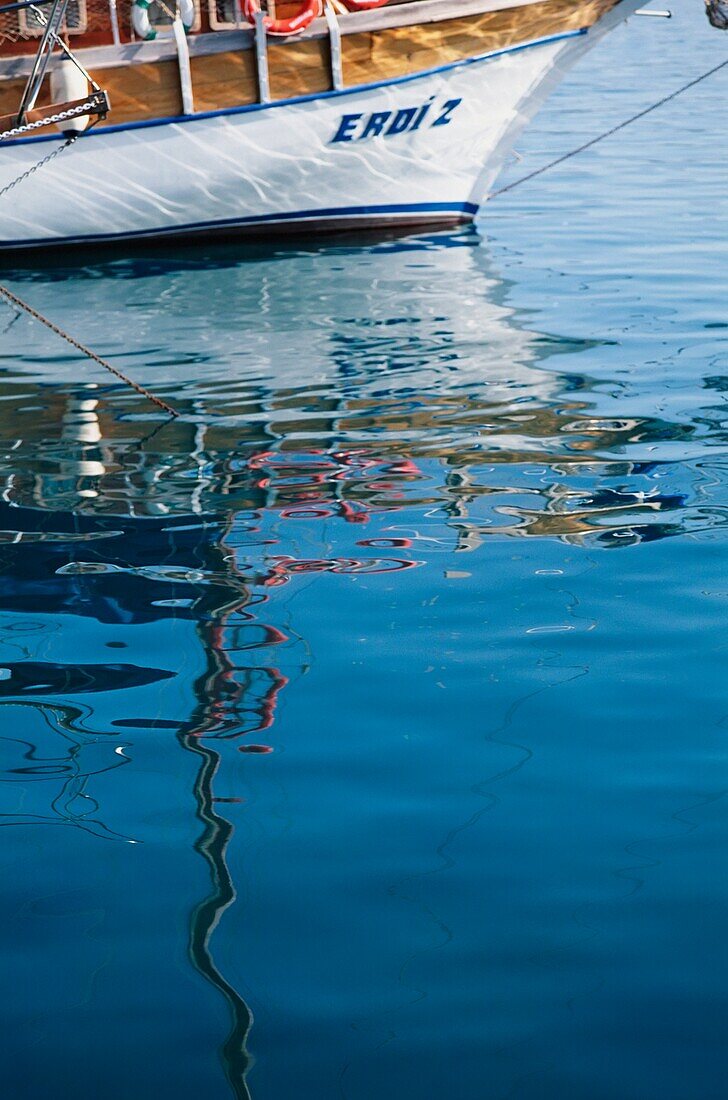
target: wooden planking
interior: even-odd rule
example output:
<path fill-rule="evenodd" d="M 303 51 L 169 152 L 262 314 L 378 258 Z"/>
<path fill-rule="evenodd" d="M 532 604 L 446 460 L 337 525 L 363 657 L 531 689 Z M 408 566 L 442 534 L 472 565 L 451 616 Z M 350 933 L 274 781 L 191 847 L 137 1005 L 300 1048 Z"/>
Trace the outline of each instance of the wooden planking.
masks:
<path fill-rule="evenodd" d="M 236 52 L 191 56 L 191 66 L 195 111 L 205 111 L 252 103 L 258 100 L 257 73 L 255 55 L 251 49 Z M 268 51 L 271 94 L 275 100 L 329 90 L 331 86 L 328 41 L 324 39 L 292 40 L 286 44 L 270 42 Z M 108 75 L 103 73 L 104 80 L 108 83 Z"/>
<path fill-rule="evenodd" d="M 128 66 L 123 68 L 105 70 L 94 74 L 100 85 L 109 95 L 111 110 L 105 123 L 115 124 L 147 118 L 180 115 L 182 106 L 177 62 L 165 61 L 153 64 Z M 26 80 L 0 81 L 0 114 L 10 114 L 17 110 Z M 48 78 L 45 79 L 38 100 L 38 107 L 46 105 L 50 102 Z"/>
<path fill-rule="evenodd" d="M 182 113 L 182 104 L 177 61 L 163 61 L 155 64 L 137 65 L 92 74 L 102 88 L 108 92 L 111 105 L 111 111 L 106 123 L 117 124 L 152 117 L 176 116 Z"/>
<path fill-rule="evenodd" d="M 254 52 L 250 50 L 190 58 L 195 111 L 205 111 L 231 107 L 254 102 L 258 99 L 257 71 Z"/>
<path fill-rule="evenodd" d="M 479 16 L 411 27 L 386 29 L 376 34 L 351 35 L 343 38 L 344 75 L 346 84 L 351 85 L 413 73 L 527 41 L 589 26 L 614 6 L 617 0 L 589 0 L 576 4 L 571 0 L 546 0 L 539 4 L 485 13 Z"/>
<path fill-rule="evenodd" d="M 0 82 L 0 115 L 16 115 L 20 104 L 26 81 L 23 79 L 14 79 Z M 49 102 L 49 96 L 41 94 L 38 101 L 38 105 L 41 106 Z"/>
<path fill-rule="evenodd" d="M 294 40 L 287 44 L 272 44 L 269 48 L 269 64 L 272 95 L 274 99 L 285 98 L 329 90 L 332 86 L 330 54 L 328 39 L 310 39 L 298 41 Z"/>
<path fill-rule="evenodd" d="M 591 25 L 614 6 L 619 0 L 543 0 L 535 3 L 436 22 L 350 34 L 342 38 L 345 83 L 350 86 L 394 78 L 530 40 Z M 109 94 L 112 108 L 107 124 L 180 115 L 182 108 L 177 61 L 165 59 L 93 70 L 94 77 Z M 191 66 L 195 111 L 207 111 L 255 103 L 258 97 L 255 51 L 244 49 L 191 56 Z M 329 39 L 318 38 L 269 40 L 270 87 L 274 100 L 326 91 L 331 87 Z M 0 113 L 9 114 L 17 108 L 24 80 L 0 81 Z M 45 94 L 38 103 L 48 102 Z"/>

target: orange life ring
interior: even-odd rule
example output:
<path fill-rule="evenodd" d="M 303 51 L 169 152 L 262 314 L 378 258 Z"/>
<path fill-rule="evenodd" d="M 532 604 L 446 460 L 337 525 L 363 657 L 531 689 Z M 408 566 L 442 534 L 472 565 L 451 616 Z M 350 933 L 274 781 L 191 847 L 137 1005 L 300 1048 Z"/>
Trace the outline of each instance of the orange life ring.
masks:
<path fill-rule="evenodd" d="M 322 7 L 321 0 L 306 0 L 300 11 L 293 17 L 286 19 L 275 19 L 269 16 L 264 17 L 264 24 L 266 31 L 269 35 L 294 35 L 301 32 L 316 18 L 322 14 Z M 243 10 L 246 17 L 251 24 L 255 24 L 255 16 L 261 9 L 260 0 L 244 0 Z"/>

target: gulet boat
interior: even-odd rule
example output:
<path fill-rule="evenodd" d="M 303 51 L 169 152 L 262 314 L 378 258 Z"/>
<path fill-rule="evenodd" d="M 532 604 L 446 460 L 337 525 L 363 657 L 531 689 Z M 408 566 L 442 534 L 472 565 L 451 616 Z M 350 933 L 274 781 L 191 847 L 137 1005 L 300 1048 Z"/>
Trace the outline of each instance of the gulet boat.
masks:
<path fill-rule="evenodd" d="M 604 34 L 639 8 L 641 0 L 274 0 L 112 0 L 19 0 L 0 7 L 0 249 L 105 243 L 159 238 L 455 224 L 472 220 L 486 199 L 517 137 L 568 68 Z"/>

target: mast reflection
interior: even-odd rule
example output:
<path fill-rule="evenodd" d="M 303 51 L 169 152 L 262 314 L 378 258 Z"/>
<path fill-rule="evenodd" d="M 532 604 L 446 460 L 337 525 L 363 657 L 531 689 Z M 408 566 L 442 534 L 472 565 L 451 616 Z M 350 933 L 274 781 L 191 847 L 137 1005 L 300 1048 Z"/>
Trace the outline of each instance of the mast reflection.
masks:
<path fill-rule="evenodd" d="M 189 913 L 188 957 L 193 967 L 221 996 L 230 1013 L 230 1030 L 218 1050 L 229 1086 L 237 1100 L 250 1097 L 246 1076 L 251 1063 L 248 1040 L 253 1020 L 248 1004 L 214 958 L 213 935 L 237 894 L 227 860 L 235 826 L 220 807 L 240 799 L 219 794 L 218 780 L 235 753 L 270 753 L 277 705 L 291 677 L 279 667 L 282 658 L 298 673 L 307 662 L 289 628 L 275 622 L 275 596 L 299 576 L 320 572 L 369 573 L 415 568 L 418 562 L 376 550 L 376 556 L 361 555 L 359 536 L 378 506 L 346 495 L 346 479 L 366 473 L 380 496 L 383 480 L 396 510 L 398 490 L 420 474 L 412 461 L 383 461 L 368 453 L 291 456 L 260 452 L 207 482 L 258 506 L 229 513 L 205 511 L 143 516 L 104 512 L 105 499 L 98 488 L 122 456 L 100 436 L 89 447 L 103 441 L 103 470 L 88 471 L 96 457 L 66 452 L 60 482 L 64 504 L 76 493 L 75 509 L 57 508 L 59 482 L 41 472 L 29 482 L 9 478 L 0 507 L 0 529 L 6 533 L 4 586 L 0 594 L 0 637 L 4 662 L 0 676 L 0 707 L 32 710 L 36 741 L 2 735 L 4 783 L 39 788 L 34 810 L 5 810 L 2 825 L 57 824 L 75 827 L 105 840 L 136 843 L 139 838 L 106 822 L 96 788 L 103 773 L 134 762 L 119 737 L 132 731 L 173 732 L 180 747 L 196 761 L 192 793 L 201 831 L 193 846 L 207 866 L 211 888 Z M 285 552 L 278 526 L 334 518 L 348 533 L 348 550 L 295 557 Z M 192 630 L 203 665 L 189 685 L 189 673 L 179 669 L 163 638 L 169 626 Z M 186 715 L 161 713 L 154 692 L 168 682 L 181 694 L 187 685 L 194 703 Z M 83 621 L 111 631 L 106 660 L 99 657 L 98 633 L 94 636 L 92 661 L 74 637 Z M 153 662 L 135 635 L 138 627 L 152 627 L 159 639 Z M 132 488 L 142 469 L 125 461 L 125 479 Z M 406 549 L 407 539 L 391 542 Z"/>
<path fill-rule="evenodd" d="M 194 846 L 209 866 L 212 891 L 193 911 L 190 918 L 189 955 L 192 964 L 201 976 L 219 991 L 227 1003 L 231 1017 L 231 1029 L 220 1051 L 225 1074 L 236 1100 L 247 1100 L 251 1097 L 245 1080 L 251 1057 L 247 1049 L 247 1038 L 253 1022 L 252 1014 L 244 999 L 223 975 L 214 960 L 211 943 L 213 933 L 225 911 L 236 899 L 235 887 L 226 862 L 227 848 L 234 831 L 232 823 L 216 811 L 213 783 L 221 763 L 221 754 L 201 740 L 198 728 L 177 734 L 181 745 L 187 751 L 199 757 L 200 765 L 194 788 L 198 816 L 204 831 Z"/>

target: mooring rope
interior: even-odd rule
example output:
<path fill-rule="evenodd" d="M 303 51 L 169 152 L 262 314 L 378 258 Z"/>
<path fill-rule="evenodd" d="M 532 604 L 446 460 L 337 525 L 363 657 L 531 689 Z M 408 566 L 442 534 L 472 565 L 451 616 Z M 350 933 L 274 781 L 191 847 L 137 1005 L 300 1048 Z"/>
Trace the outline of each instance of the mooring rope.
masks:
<path fill-rule="evenodd" d="M 728 59 L 700 75 L 648 107 L 592 139 L 541 167 L 510 183 L 490 193 L 489 200 L 506 193 L 561 164 L 618 132 L 676 98 L 691 88 L 697 85 L 728 65 Z"/>
<path fill-rule="evenodd" d="M 15 308 L 24 312 L 41 323 L 81 353 L 108 371 L 145 398 L 174 418 L 179 416 L 179 412 L 163 400 L 113 366 L 77 340 L 54 323 L 29 304 L 9 290 L 6 286 L 0 284 L 0 296 L 4 297 Z"/>

